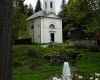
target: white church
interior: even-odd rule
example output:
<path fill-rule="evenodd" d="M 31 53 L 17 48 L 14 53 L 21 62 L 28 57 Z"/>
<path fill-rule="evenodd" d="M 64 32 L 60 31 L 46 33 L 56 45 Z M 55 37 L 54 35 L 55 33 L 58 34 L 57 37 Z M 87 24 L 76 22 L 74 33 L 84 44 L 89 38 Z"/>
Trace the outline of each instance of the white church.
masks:
<path fill-rule="evenodd" d="M 44 43 L 55 42 L 60 43 L 64 42 L 62 40 L 62 19 L 55 14 L 55 0 L 43 0 L 43 10 L 35 13 L 26 19 L 30 21 L 30 31 L 29 29 L 32 40 L 32 44 L 33 42 L 36 43 Z"/>

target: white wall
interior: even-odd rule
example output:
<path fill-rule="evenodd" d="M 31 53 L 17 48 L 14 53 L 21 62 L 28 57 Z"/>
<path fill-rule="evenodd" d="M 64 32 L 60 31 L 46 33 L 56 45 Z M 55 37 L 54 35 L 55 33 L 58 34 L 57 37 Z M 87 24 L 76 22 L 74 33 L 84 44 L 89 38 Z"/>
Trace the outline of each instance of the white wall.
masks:
<path fill-rule="evenodd" d="M 35 18 L 34 21 L 34 42 L 39 43 L 40 43 L 41 36 L 40 33 L 40 28 L 41 30 L 40 26 L 41 28 L 41 23 L 39 22 L 41 22 L 40 18 Z"/>
<path fill-rule="evenodd" d="M 31 36 L 32 35 L 33 38 L 34 36 L 34 42 L 39 43 L 47 43 L 51 42 L 50 39 L 50 33 L 54 33 L 55 37 L 55 42 L 62 43 L 62 20 L 57 18 L 48 18 L 40 17 L 42 18 L 38 17 L 40 18 L 36 18 L 32 20 L 31 21 L 31 22 L 30 27 L 32 25 L 32 24 L 34 25 L 34 29 L 32 31 L 31 27 L 29 28 L 31 29 L 30 32 Z M 54 30 L 51 30 L 49 27 L 51 23 L 52 24 L 56 27 L 55 28 Z M 33 24 L 32 22 L 33 22 L 35 23 Z M 39 28 L 38 26 L 39 24 Z"/>
<path fill-rule="evenodd" d="M 41 21 L 42 25 L 41 23 L 41 43 L 49 43 L 50 41 L 50 33 L 54 33 L 55 35 L 55 42 L 62 43 L 62 20 L 55 18 L 57 19 L 53 18 L 42 18 Z M 54 30 L 50 30 L 49 28 L 50 24 L 54 24 L 55 25 L 55 29 Z"/>
<path fill-rule="evenodd" d="M 43 10 L 45 10 L 50 12 L 54 12 L 55 14 L 55 0 L 43 0 Z M 53 4 L 53 8 L 50 8 L 50 2 L 54 3 Z M 47 8 L 45 8 L 45 1 L 47 4 Z"/>

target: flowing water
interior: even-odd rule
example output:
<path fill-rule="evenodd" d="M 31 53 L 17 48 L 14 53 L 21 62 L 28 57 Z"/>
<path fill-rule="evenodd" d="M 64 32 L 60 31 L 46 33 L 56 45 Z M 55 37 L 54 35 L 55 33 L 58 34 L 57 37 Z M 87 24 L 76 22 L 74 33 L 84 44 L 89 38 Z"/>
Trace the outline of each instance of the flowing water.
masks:
<path fill-rule="evenodd" d="M 64 62 L 63 71 L 62 76 L 62 80 L 71 80 L 71 73 L 70 68 L 68 62 Z"/>

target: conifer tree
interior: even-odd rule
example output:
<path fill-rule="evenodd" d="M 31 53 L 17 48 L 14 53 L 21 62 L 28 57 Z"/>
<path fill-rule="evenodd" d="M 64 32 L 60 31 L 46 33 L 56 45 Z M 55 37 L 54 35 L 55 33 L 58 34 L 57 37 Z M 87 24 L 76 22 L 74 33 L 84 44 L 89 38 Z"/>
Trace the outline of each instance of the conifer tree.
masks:
<path fill-rule="evenodd" d="M 35 8 L 35 12 L 41 11 L 42 10 L 41 6 L 41 2 L 42 1 L 38 0 Z"/>
<path fill-rule="evenodd" d="M 32 15 L 33 13 L 33 8 L 31 4 L 30 4 L 28 8 L 28 17 Z"/>

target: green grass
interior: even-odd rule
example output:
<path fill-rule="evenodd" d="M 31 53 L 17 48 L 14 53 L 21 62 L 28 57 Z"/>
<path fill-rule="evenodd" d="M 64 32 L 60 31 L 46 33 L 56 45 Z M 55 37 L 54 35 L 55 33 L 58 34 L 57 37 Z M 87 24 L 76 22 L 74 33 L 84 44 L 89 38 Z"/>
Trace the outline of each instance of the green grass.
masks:
<path fill-rule="evenodd" d="M 96 53 L 98 52 L 90 52 L 86 51 L 86 52 L 83 51 L 84 56 L 83 56 L 81 60 L 76 63 L 78 64 L 76 64 L 79 70 L 79 73 L 85 77 L 89 77 L 89 74 L 94 74 L 96 71 L 96 73 L 100 73 L 100 52 Z M 100 78 L 100 77 L 99 76 L 99 78 Z"/>
<path fill-rule="evenodd" d="M 68 44 L 64 43 L 58 43 L 53 45 L 55 46 L 53 47 L 68 47 Z"/>
<path fill-rule="evenodd" d="M 54 74 L 56 73 L 54 72 L 48 72 L 44 73 L 37 73 L 25 75 L 15 75 L 13 76 L 13 80 L 45 80 Z"/>
<path fill-rule="evenodd" d="M 13 75 L 13 80 L 44 80 L 50 77 L 51 76 L 53 76 L 57 74 L 61 74 L 62 72 L 62 65 L 60 66 L 51 66 L 51 68 L 50 69 L 46 69 L 33 71 L 34 72 L 30 74 L 26 74 L 18 75 L 19 74 Z"/>
<path fill-rule="evenodd" d="M 57 74 L 62 74 L 63 65 L 59 65 L 49 64 L 51 63 L 43 58 L 44 54 L 48 53 L 49 52 L 56 51 L 54 50 L 59 51 L 61 50 L 61 49 L 65 51 L 68 50 L 70 51 L 68 52 L 80 52 L 79 55 L 82 54 L 82 56 L 78 58 L 77 62 L 76 63 L 76 67 L 77 67 L 79 71 L 78 74 L 82 75 L 85 78 L 89 78 L 89 74 L 94 74 L 95 72 L 100 73 L 100 52 L 89 52 L 88 49 L 84 48 L 68 48 L 67 49 L 68 45 L 69 44 L 63 43 L 59 44 L 54 44 L 53 48 L 43 48 L 40 46 L 45 44 L 26 45 L 14 45 L 13 48 L 13 55 L 12 53 L 14 66 L 13 69 L 13 80 L 44 80 L 50 77 L 51 76 L 55 76 Z M 31 65 L 35 65 L 37 67 L 35 68 L 31 68 L 30 69 Z M 29 54 L 30 50 L 32 53 Z"/>

